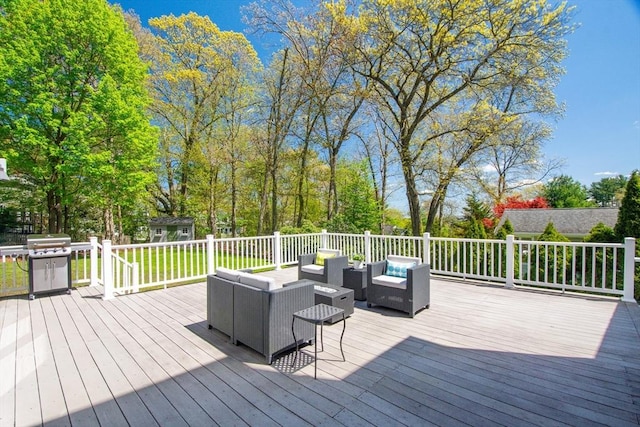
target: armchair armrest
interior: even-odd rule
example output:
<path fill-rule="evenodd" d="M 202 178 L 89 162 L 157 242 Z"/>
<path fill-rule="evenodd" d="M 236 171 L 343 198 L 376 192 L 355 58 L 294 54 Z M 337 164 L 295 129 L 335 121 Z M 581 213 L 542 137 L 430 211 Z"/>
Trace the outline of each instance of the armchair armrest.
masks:
<path fill-rule="evenodd" d="M 343 282 L 343 270 L 348 267 L 348 256 L 337 256 L 337 257 L 325 259 L 325 266 L 324 264 L 325 275 L 327 282 L 325 283 L 335 285 L 342 286 Z"/>
<path fill-rule="evenodd" d="M 315 258 L 316 254 L 314 253 L 310 253 L 308 254 L 303 254 L 298 256 L 298 264 L 301 265 L 305 265 L 312 264 L 315 262 Z"/>
<path fill-rule="evenodd" d="M 430 268 L 429 264 L 423 263 L 408 269 L 407 270 L 407 290 L 413 293 L 414 289 L 419 290 L 426 290 L 428 287 Z"/>
<path fill-rule="evenodd" d="M 380 261 L 378 262 L 371 263 L 367 265 L 367 284 L 369 287 L 372 283 L 372 278 L 384 274 L 385 269 L 386 265 L 386 261 Z"/>

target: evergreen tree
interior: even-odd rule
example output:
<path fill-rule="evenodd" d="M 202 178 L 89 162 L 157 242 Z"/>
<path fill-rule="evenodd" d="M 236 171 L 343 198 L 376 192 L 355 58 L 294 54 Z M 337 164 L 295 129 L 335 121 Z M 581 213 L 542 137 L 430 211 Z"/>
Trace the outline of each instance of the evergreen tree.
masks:
<path fill-rule="evenodd" d="M 584 238 L 585 242 L 611 243 L 617 241 L 615 233 L 613 229 L 600 222 L 595 226 L 591 229 L 589 235 Z"/>
<path fill-rule="evenodd" d="M 640 238 L 640 172 L 634 171 L 627 184 L 625 194 L 622 200 L 621 206 L 619 210 L 617 222 L 614 229 L 616 235 L 621 239 L 628 237 Z"/>
<path fill-rule="evenodd" d="M 505 240 L 507 236 L 513 234 L 514 230 L 513 226 L 509 220 L 507 219 L 504 223 L 496 233 L 496 238 L 498 239 Z"/>
<path fill-rule="evenodd" d="M 570 240 L 565 236 L 558 232 L 552 222 L 549 222 L 546 227 L 542 234 L 536 239 L 540 241 L 561 242 L 569 242 Z"/>

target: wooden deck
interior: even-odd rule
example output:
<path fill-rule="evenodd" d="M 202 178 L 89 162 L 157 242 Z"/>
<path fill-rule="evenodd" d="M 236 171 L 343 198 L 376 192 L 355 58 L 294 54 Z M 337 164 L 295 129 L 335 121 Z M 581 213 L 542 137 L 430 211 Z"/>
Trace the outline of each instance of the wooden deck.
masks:
<path fill-rule="evenodd" d="M 317 380 L 313 380 L 312 347 L 306 348 L 296 367 L 289 367 L 293 354 L 284 355 L 269 367 L 261 356 L 246 347 L 231 345 L 223 334 L 207 329 L 204 283 L 101 300 L 98 288 L 80 288 L 67 295 L 42 296 L 31 302 L 24 297 L 0 299 L 0 425 L 148 426 L 269 425 L 378 425 L 382 426 L 455 425 L 607 425 L 618 426 L 640 424 L 640 307 L 617 300 L 508 289 L 499 286 L 432 280 L 432 306 L 412 319 L 393 311 L 357 303 L 355 313 L 347 321 L 344 345 L 347 362 L 342 361 L 338 345 L 342 324 L 325 327 L 325 352 L 320 354 Z M 294 269 L 271 273 L 284 281 L 293 280 Z"/>

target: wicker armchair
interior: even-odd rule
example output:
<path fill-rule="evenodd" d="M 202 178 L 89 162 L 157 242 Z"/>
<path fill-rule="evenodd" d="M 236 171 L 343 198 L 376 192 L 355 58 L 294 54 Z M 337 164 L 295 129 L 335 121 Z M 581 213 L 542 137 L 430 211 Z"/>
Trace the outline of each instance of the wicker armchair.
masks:
<path fill-rule="evenodd" d="M 394 309 L 408 313 L 411 317 L 415 316 L 416 312 L 430 305 L 430 270 L 428 264 L 422 264 L 419 258 L 404 257 L 389 255 L 385 261 L 372 263 L 367 266 L 367 306 L 370 307 L 374 304 Z M 406 272 L 406 277 L 401 277 L 403 268 Z"/>
<path fill-rule="evenodd" d="M 348 256 L 342 256 L 340 250 L 324 249 L 320 249 L 315 253 L 306 254 L 298 256 L 298 279 L 305 279 L 324 283 L 337 286 L 342 286 L 343 280 L 343 270 L 348 267 Z M 322 265 L 316 262 L 320 253 L 330 257 L 325 257 Z"/>

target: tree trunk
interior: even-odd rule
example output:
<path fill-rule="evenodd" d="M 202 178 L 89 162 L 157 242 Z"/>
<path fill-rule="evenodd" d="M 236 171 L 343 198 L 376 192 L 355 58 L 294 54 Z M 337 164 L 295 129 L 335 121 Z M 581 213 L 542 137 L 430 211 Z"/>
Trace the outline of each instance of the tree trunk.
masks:
<path fill-rule="evenodd" d="M 416 188 L 415 174 L 414 173 L 412 159 L 408 150 L 404 145 L 402 141 L 403 148 L 400 152 L 400 157 L 406 188 L 407 199 L 409 207 L 412 231 L 412 235 L 419 236 L 422 234 L 422 228 L 420 210 L 419 194 Z M 406 147 L 410 142 L 410 138 L 409 138 Z"/>

